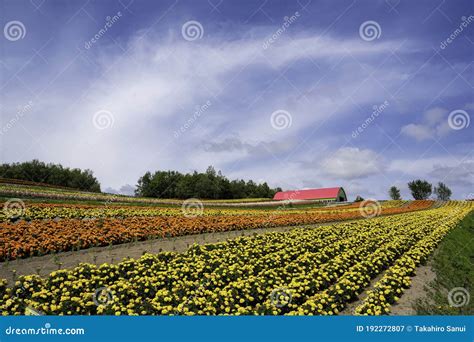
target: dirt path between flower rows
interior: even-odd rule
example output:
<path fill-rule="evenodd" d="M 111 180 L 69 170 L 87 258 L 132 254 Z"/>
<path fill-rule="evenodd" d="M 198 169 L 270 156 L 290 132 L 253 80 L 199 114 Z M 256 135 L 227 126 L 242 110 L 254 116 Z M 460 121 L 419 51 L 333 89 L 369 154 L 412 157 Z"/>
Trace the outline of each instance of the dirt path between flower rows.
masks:
<path fill-rule="evenodd" d="M 399 300 L 390 307 L 390 315 L 416 315 L 416 311 L 413 307 L 413 305 L 417 299 L 425 298 L 426 294 L 426 286 L 436 278 L 436 274 L 432 269 L 431 259 L 426 265 L 422 265 L 416 268 L 416 274 L 411 279 L 411 288 L 405 289 Z M 367 295 L 367 290 L 372 290 L 377 282 L 382 278 L 385 273 L 385 270 L 372 280 L 369 286 L 365 288 L 364 292 L 361 293 L 356 301 L 349 303 L 346 307 L 339 315 L 354 315 L 357 307 L 362 304 Z"/>
<path fill-rule="evenodd" d="M 391 306 L 390 311 L 390 315 L 417 315 L 416 311 L 413 306 L 417 299 L 421 299 L 425 297 L 427 292 L 426 287 L 430 282 L 434 281 L 436 277 L 436 273 L 432 269 L 432 264 L 431 260 L 425 265 L 420 266 L 416 268 L 416 274 L 411 279 L 411 284 L 410 288 L 406 289 L 400 298 L 395 304 Z"/>
<path fill-rule="evenodd" d="M 23 275 L 38 274 L 41 276 L 46 276 L 52 272 L 59 269 L 72 268 L 76 266 L 80 263 L 90 263 L 98 265 L 105 263 L 117 263 L 127 257 L 134 258 L 138 258 L 146 253 L 158 253 L 164 251 L 170 251 L 183 252 L 189 248 L 193 243 L 204 244 L 220 242 L 239 237 L 271 232 L 283 232 L 298 228 L 335 224 L 336 222 L 302 226 L 294 226 L 263 228 L 212 233 L 206 233 L 168 238 L 148 240 L 103 247 L 97 247 L 76 251 L 65 252 L 9 261 L 0 263 L 0 279 L 6 279 L 11 286 L 16 276 Z"/>

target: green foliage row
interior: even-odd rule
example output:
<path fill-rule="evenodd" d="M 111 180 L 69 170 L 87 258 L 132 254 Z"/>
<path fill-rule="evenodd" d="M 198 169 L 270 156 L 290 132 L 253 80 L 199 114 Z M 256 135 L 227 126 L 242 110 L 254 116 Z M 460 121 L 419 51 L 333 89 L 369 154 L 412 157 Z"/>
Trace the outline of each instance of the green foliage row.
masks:
<path fill-rule="evenodd" d="M 266 182 L 258 184 L 251 180 L 246 182 L 243 180 L 230 180 L 210 166 L 204 173 L 193 172 L 185 174 L 175 171 L 158 171 L 154 173 L 146 172 L 138 181 L 136 192 L 136 196 L 146 197 L 188 199 L 193 197 L 207 199 L 229 199 L 252 198 L 272 198 L 277 191 L 281 191 L 281 188 L 271 189 Z"/>
<path fill-rule="evenodd" d="M 93 176 L 93 172 L 89 169 L 83 170 L 76 168 L 71 169 L 71 168 L 64 167 L 60 164 L 46 163 L 35 160 L 25 162 L 0 165 L 0 177 L 4 178 L 22 180 L 47 184 L 52 185 L 72 188 L 85 191 L 100 192 L 100 184 L 97 179 Z"/>

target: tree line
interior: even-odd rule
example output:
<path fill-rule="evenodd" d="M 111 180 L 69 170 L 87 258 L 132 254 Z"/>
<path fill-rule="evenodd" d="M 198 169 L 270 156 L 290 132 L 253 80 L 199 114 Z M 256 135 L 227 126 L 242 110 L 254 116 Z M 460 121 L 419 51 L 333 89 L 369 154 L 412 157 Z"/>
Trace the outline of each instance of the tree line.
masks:
<path fill-rule="evenodd" d="M 222 175 L 221 171 L 216 172 L 214 166 L 209 166 L 205 172 L 201 173 L 196 171 L 184 174 L 177 171 L 165 171 L 147 172 L 139 179 L 135 192 L 136 196 L 147 197 L 184 199 L 190 198 L 221 199 L 256 198 L 272 198 L 281 188 L 270 188 L 266 182 L 258 184 L 252 180 L 230 180 Z M 82 170 L 77 168 L 64 167 L 60 164 L 46 163 L 36 160 L 25 162 L 0 165 L 0 178 L 16 179 L 72 188 L 85 191 L 100 192 L 100 184 L 89 169 Z M 434 193 L 438 200 L 449 200 L 453 192 L 441 181 L 434 187 L 426 180 L 417 179 L 407 183 L 414 200 L 423 200 L 428 198 Z M 390 199 L 397 200 L 401 199 L 400 189 L 393 185 L 389 190 Z M 363 201 L 362 197 L 358 196 L 356 201 Z"/>
<path fill-rule="evenodd" d="M 64 167 L 60 164 L 46 163 L 35 160 L 26 162 L 7 164 L 5 163 L 0 166 L 0 178 L 16 179 L 48 184 L 57 186 L 68 187 L 84 191 L 101 192 L 100 185 L 97 179 L 93 176 L 93 172 L 89 169 L 83 170 L 76 168 L 70 168 Z"/>
<path fill-rule="evenodd" d="M 172 198 L 183 199 L 191 198 L 218 199 L 261 198 L 272 198 L 276 192 L 281 191 L 281 188 L 271 189 L 266 182 L 258 184 L 252 180 L 247 181 L 241 180 L 230 180 L 222 175 L 221 171 L 216 172 L 213 166 L 209 166 L 204 173 L 196 172 L 183 174 L 176 171 L 156 171 L 155 173 L 147 172 L 139 179 L 135 192 L 137 196 L 146 197 Z"/>
<path fill-rule="evenodd" d="M 439 182 L 437 186 L 433 187 L 429 182 L 425 180 L 418 179 L 412 181 L 408 183 L 408 187 L 410 190 L 412 195 L 415 200 L 427 200 L 432 193 L 436 194 L 437 199 L 445 201 L 450 199 L 452 192 L 448 186 L 442 182 Z M 389 195 L 391 199 L 396 200 L 401 200 L 400 190 L 396 186 L 392 186 L 389 190 Z"/>

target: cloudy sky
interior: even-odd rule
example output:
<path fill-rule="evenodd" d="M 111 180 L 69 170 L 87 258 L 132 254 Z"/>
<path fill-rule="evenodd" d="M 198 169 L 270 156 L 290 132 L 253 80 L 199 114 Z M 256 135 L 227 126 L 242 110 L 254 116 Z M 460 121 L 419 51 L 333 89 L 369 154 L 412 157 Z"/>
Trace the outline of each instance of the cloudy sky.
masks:
<path fill-rule="evenodd" d="M 367 197 L 386 198 L 390 185 L 399 185 L 405 198 L 409 197 L 406 182 L 419 177 L 435 182 L 442 181 L 452 188 L 456 198 L 472 197 L 474 192 L 474 123 L 470 122 L 474 112 L 474 3 L 470 1 L 329 1 L 304 0 L 292 1 L 248 0 L 157 1 L 121 0 L 117 1 L 1 0 L 0 5 L 0 23 L 3 28 L 0 38 L 1 162 L 20 162 L 34 158 L 67 166 L 93 169 L 103 189 L 128 191 L 144 172 L 157 170 L 202 171 L 212 164 L 230 178 L 254 179 L 287 189 L 317 187 L 343 186 L 351 200 L 358 194 Z"/>

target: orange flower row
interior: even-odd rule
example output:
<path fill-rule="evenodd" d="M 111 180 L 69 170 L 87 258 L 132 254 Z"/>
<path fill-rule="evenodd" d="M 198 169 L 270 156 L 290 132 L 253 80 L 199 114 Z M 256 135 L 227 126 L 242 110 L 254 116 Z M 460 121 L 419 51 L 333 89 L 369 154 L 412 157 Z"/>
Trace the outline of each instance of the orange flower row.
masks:
<path fill-rule="evenodd" d="M 0 223 L 0 261 L 64 251 L 114 244 L 119 244 L 133 241 L 211 232 L 217 232 L 279 226 L 287 226 L 311 224 L 347 220 L 360 218 L 364 215 L 363 211 L 353 211 L 329 212 L 312 212 L 288 215 L 279 215 L 277 211 L 262 213 L 262 215 L 216 216 L 203 216 L 192 218 L 188 218 L 180 216 L 132 217 L 122 219 L 114 218 L 83 220 L 77 219 L 49 220 L 19 221 L 14 223 L 6 222 Z M 382 209 L 381 215 L 385 215 L 402 213 L 429 208 L 434 201 L 414 201 L 406 206 Z"/>

